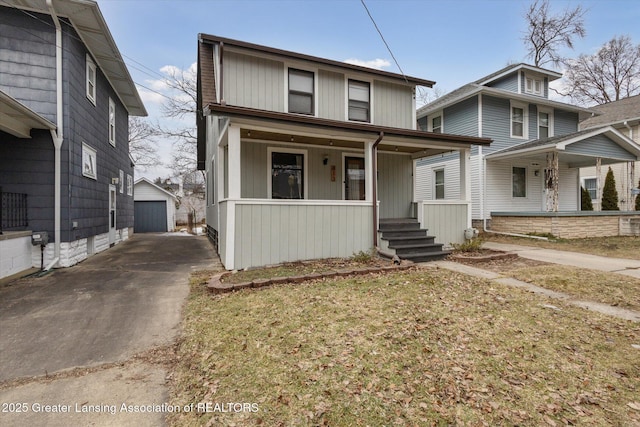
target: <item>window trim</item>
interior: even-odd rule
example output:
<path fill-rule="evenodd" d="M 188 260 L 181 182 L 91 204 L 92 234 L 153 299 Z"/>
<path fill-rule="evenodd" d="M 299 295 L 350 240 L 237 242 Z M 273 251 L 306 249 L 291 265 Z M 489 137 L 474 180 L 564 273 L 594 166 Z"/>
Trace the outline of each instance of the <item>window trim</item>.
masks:
<path fill-rule="evenodd" d="M 526 166 L 512 165 L 511 168 L 511 190 L 512 188 L 511 197 L 513 199 L 527 199 L 528 197 L 528 167 Z M 524 196 L 518 196 L 514 195 L 514 181 L 513 183 L 514 169 L 517 169 L 516 168 L 525 170 L 524 171 Z"/>
<path fill-rule="evenodd" d="M 302 154 L 303 156 L 303 195 L 302 199 L 281 199 L 284 200 L 305 200 L 309 198 L 308 189 L 308 150 L 276 146 L 269 146 L 267 149 L 267 198 L 273 201 L 272 186 L 272 153 Z"/>
<path fill-rule="evenodd" d="M 598 185 L 597 178 L 594 174 L 594 176 L 590 176 L 582 177 L 581 180 L 581 187 L 585 188 L 585 190 L 590 191 L 586 186 L 586 181 L 588 180 L 592 180 L 594 181 L 594 185 L 595 187 L 593 191 L 595 191 L 595 195 L 591 197 L 593 204 L 594 203 L 600 202 L 597 198 L 598 192 L 597 183 Z M 591 192 L 590 195 L 591 196 Z"/>
<path fill-rule="evenodd" d="M 514 139 L 528 139 L 528 130 L 529 122 L 528 118 L 529 114 L 529 109 L 527 104 L 519 103 L 511 101 L 510 104 L 510 119 L 509 123 L 510 129 L 510 137 Z M 523 113 L 523 119 L 522 123 L 523 127 L 523 135 L 514 135 L 513 130 L 514 117 L 513 112 L 514 108 L 522 109 Z"/>
<path fill-rule="evenodd" d="M 554 110 L 549 108 L 543 107 L 538 106 L 537 110 L 537 138 L 540 139 L 540 113 L 548 114 L 548 138 L 554 137 Z"/>
<path fill-rule="evenodd" d="M 357 158 L 361 158 L 365 159 L 365 155 L 357 152 L 343 151 L 341 155 L 342 161 L 341 173 L 342 175 L 342 200 L 346 200 L 346 194 L 345 183 L 347 178 L 348 177 L 344 176 L 346 169 L 346 158 L 349 157 Z M 366 199 L 366 183 L 367 179 L 366 172 L 366 162 L 365 165 L 365 201 Z"/>
<path fill-rule="evenodd" d="M 82 142 L 82 161 L 81 163 L 82 175 L 93 180 L 97 180 L 97 151 L 93 148 L 84 142 Z M 89 171 L 85 171 L 85 164 L 88 159 L 91 167 Z"/>
<path fill-rule="evenodd" d="M 295 114 L 305 116 L 317 117 L 318 105 L 318 73 L 317 69 L 310 69 L 306 67 L 295 66 L 291 65 L 286 65 L 286 72 L 284 76 L 285 84 L 285 111 L 289 114 Z M 289 98 L 290 94 L 289 85 L 290 70 L 306 72 L 313 75 L 313 89 L 311 106 L 312 110 L 311 114 L 295 112 L 290 112 Z"/>
<path fill-rule="evenodd" d="M 446 173 L 444 167 L 432 168 L 433 172 L 433 200 L 446 200 Z M 438 198 L 437 194 L 437 190 L 439 185 L 437 182 L 437 173 L 442 172 L 443 181 L 441 185 L 442 187 L 442 198 Z"/>
<path fill-rule="evenodd" d="M 133 178 L 131 175 L 127 174 L 127 195 L 129 196 L 133 196 Z"/>
<path fill-rule="evenodd" d="M 108 118 L 108 136 L 109 142 L 114 148 L 116 145 L 116 110 L 115 103 L 111 97 L 109 97 Z M 113 111 L 113 117 L 111 112 Z"/>
<path fill-rule="evenodd" d="M 444 133 L 443 119 L 443 115 L 440 111 L 437 115 L 432 116 L 428 123 L 428 128 L 430 132 L 437 133 Z M 438 118 L 440 118 L 440 126 L 437 128 L 433 126 L 433 121 Z M 439 129 L 439 132 L 435 132 L 434 129 Z"/>
<path fill-rule="evenodd" d="M 119 193 L 122 194 L 124 193 L 124 176 L 125 178 L 124 172 L 123 170 L 119 170 Z"/>
<path fill-rule="evenodd" d="M 371 101 L 373 97 L 371 88 L 374 87 L 370 80 L 366 80 L 358 79 L 346 76 L 347 84 L 347 107 L 346 111 L 347 115 L 347 121 L 353 122 L 364 123 L 373 123 L 372 116 L 372 105 Z M 349 115 L 349 109 L 351 105 L 351 98 L 349 94 L 349 90 L 351 86 L 352 81 L 356 83 L 366 84 L 369 88 L 369 100 L 367 103 L 367 120 L 362 120 L 352 119 Z M 354 100 L 354 102 L 362 103 L 362 101 L 358 101 Z"/>
<path fill-rule="evenodd" d="M 531 75 L 525 74 L 525 79 L 524 90 L 525 94 L 530 94 L 538 96 L 543 96 L 544 90 L 544 78 L 537 78 Z M 536 82 L 540 83 L 539 84 L 540 90 L 536 92 L 535 86 L 536 88 Z M 530 80 L 531 82 L 531 89 L 528 89 L 527 85 Z"/>
<path fill-rule="evenodd" d="M 85 78 L 86 82 L 86 96 L 93 105 L 96 106 L 97 90 L 97 68 L 95 63 L 92 59 L 88 53 L 86 56 L 86 74 Z M 91 81 L 91 74 L 93 74 L 93 81 Z M 93 90 L 91 90 L 91 85 L 93 86 Z"/>

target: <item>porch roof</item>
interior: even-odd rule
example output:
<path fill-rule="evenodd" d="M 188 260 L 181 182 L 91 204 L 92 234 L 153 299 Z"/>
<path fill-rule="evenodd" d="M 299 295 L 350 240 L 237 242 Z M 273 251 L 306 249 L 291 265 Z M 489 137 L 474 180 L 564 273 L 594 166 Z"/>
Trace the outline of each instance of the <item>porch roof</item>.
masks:
<path fill-rule="evenodd" d="M 567 163 L 572 167 L 579 167 L 593 165 L 596 158 L 601 158 L 603 164 L 608 164 L 626 161 L 633 161 L 640 160 L 640 146 L 636 143 L 612 127 L 608 126 L 600 128 L 584 130 L 569 134 L 548 138 L 533 140 L 497 151 L 486 156 L 486 160 L 502 160 L 518 158 L 524 158 L 534 160 L 545 160 L 546 153 L 553 152 L 558 152 L 561 160 Z"/>
<path fill-rule="evenodd" d="M 263 139 L 267 139 L 286 142 L 291 140 L 292 134 L 296 134 L 295 141 L 340 147 L 359 148 L 363 146 L 355 141 L 375 139 L 383 132 L 384 137 L 379 147 L 381 150 L 398 151 L 412 154 L 416 157 L 421 157 L 468 147 L 472 145 L 488 145 L 493 141 L 488 138 L 480 138 L 374 125 L 365 123 L 341 121 L 240 107 L 211 103 L 206 106 L 206 111 L 217 114 L 238 119 L 243 129 L 255 129 L 262 133 Z M 266 123 L 278 124 L 277 128 L 261 128 Z M 323 131 L 320 133 L 308 133 L 310 128 Z M 251 137 L 255 138 L 260 134 L 252 133 Z"/>
<path fill-rule="evenodd" d="M 30 133 L 31 129 L 56 129 L 56 125 L 22 104 L 14 98 L 0 90 L 0 130 L 8 133 L 19 138 L 31 138 Z"/>

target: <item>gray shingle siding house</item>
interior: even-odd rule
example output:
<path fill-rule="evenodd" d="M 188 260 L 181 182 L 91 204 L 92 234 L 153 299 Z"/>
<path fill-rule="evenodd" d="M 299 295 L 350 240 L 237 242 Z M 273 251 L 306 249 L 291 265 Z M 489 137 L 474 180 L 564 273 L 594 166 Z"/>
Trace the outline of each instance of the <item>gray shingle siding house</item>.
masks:
<path fill-rule="evenodd" d="M 514 64 L 466 85 L 417 110 L 418 125 L 424 130 L 491 138 L 494 142 L 488 147 L 471 147 L 471 188 L 474 220 L 490 219 L 493 212 L 517 212 L 576 211 L 580 209 L 579 188 L 579 168 L 586 165 L 594 165 L 598 159 L 604 164 L 637 159 L 640 154 L 638 145 L 612 127 L 590 132 L 578 132 L 579 121 L 598 113 L 589 109 L 555 101 L 549 98 L 549 83 L 562 76 L 556 72 L 524 64 Z M 457 153 L 419 159 L 417 169 L 417 199 L 454 199 L 458 197 L 458 166 Z"/>
<path fill-rule="evenodd" d="M 52 9 L 42 0 L 4 1 L 0 7 L 0 185 L 3 194 L 25 194 L 27 199 L 26 221 L 11 223 L 7 220 L 8 212 L 15 208 L 4 203 L 3 233 L 5 237 L 16 231 L 47 231 L 51 242 L 46 248 L 46 262 L 56 261 L 57 266 L 71 265 L 128 237 L 133 225 L 133 165 L 129 155 L 128 136 L 128 115 L 147 115 L 143 105 L 96 3 L 87 1 L 63 0 L 54 1 Z M 57 151 L 54 141 L 63 138 Z M 38 249 L 36 258 L 38 267 L 40 262 Z"/>

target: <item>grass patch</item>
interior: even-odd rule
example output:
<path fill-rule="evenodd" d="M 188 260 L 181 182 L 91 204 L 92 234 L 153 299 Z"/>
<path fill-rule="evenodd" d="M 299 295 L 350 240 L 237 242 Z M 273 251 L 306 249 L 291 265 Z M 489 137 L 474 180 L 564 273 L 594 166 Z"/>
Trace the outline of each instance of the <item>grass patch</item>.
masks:
<path fill-rule="evenodd" d="M 204 290 L 208 275 L 194 275 L 185 312 L 182 341 L 178 350 L 180 363 L 173 375 L 171 403 L 182 405 L 202 403 L 248 402 L 260 405 L 257 413 L 183 413 L 169 415 L 170 425 L 356 426 L 403 425 L 534 425 L 569 423 L 587 425 L 633 425 L 639 422 L 640 352 L 631 345 L 640 343 L 640 325 L 554 302 L 560 311 L 542 307 L 549 300 L 520 290 L 442 270 L 425 269 L 297 285 L 276 286 L 257 291 L 242 291 L 213 297 Z"/>
<path fill-rule="evenodd" d="M 506 273 L 510 276 L 552 290 L 566 293 L 580 299 L 585 299 L 633 310 L 640 311 L 640 279 L 617 274 L 557 265 L 548 265 L 546 266 L 511 270 Z"/>
<path fill-rule="evenodd" d="M 550 241 L 539 240 L 485 233 L 482 237 L 487 241 L 516 244 L 553 249 L 570 251 L 612 257 L 640 260 L 640 237 L 628 236 L 619 236 L 592 238 L 576 239 L 561 239 Z"/>
<path fill-rule="evenodd" d="M 390 261 L 374 256 L 367 252 L 361 252 L 350 258 L 340 258 L 306 261 L 290 262 L 271 267 L 242 270 L 224 277 L 222 281 L 226 283 L 237 283 L 248 282 L 257 279 L 298 276 L 315 273 L 320 273 L 350 268 L 358 268 L 366 266 L 383 265 L 389 265 Z"/>

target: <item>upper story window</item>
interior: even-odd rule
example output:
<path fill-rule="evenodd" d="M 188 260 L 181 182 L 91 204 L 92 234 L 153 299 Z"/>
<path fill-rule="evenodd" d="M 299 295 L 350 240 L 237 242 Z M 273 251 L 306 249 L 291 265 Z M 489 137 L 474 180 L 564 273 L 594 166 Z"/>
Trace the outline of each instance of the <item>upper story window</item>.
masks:
<path fill-rule="evenodd" d="M 352 80 L 348 80 L 348 119 L 350 120 L 366 122 L 370 122 L 370 84 L 367 82 Z"/>
<path fill-rule="evenodd" d="M 548 138 L 554 136 L 553 125 L 553 111 L 548 109 L 538 108 L 538 138 Z"/>
<path fill-rule="evenodd" d="M 109 139 L 109 143 L 114 146 L 116 145 L 116 129 L 115 108 L 115 104 L 111 98 L 109 98 L 108 127 Z"/>
<path fill-rule="evenodd" d="M 289 113 L 297 113 L 301 114 L 314 115 L 314 73 L 307 71 L 290 68 L 289 71 L 288 81 L 289 85 L 288 104 Z"/>
<path fill-rule="evenodd" d="M 88 54 L 86 57 L 86 95 L 89 100 L 96 106 L 96 79 L 97 73 L 95 64 Z"/>
<path fill-rule="evenodd" d="M 431 131 L 434 133 L 442 133 L 442 116 L 436 116 L 431 119 L 432 129 Z"/>
<path fill-rule="evenodd" d="M 521 104 L 517 104 L 511 103 L 511 138 L 528 138 L 527 126 L 528 128 L 528 122 L 526 112 L 526 106 Z"/>
<path fill-rule="evenodd" d="M 525 93 L 530 94 L 539 95 L 543 95 L 543 83 L 542 79 L 534 78 L 530 76 L 525 76 Z"/>

